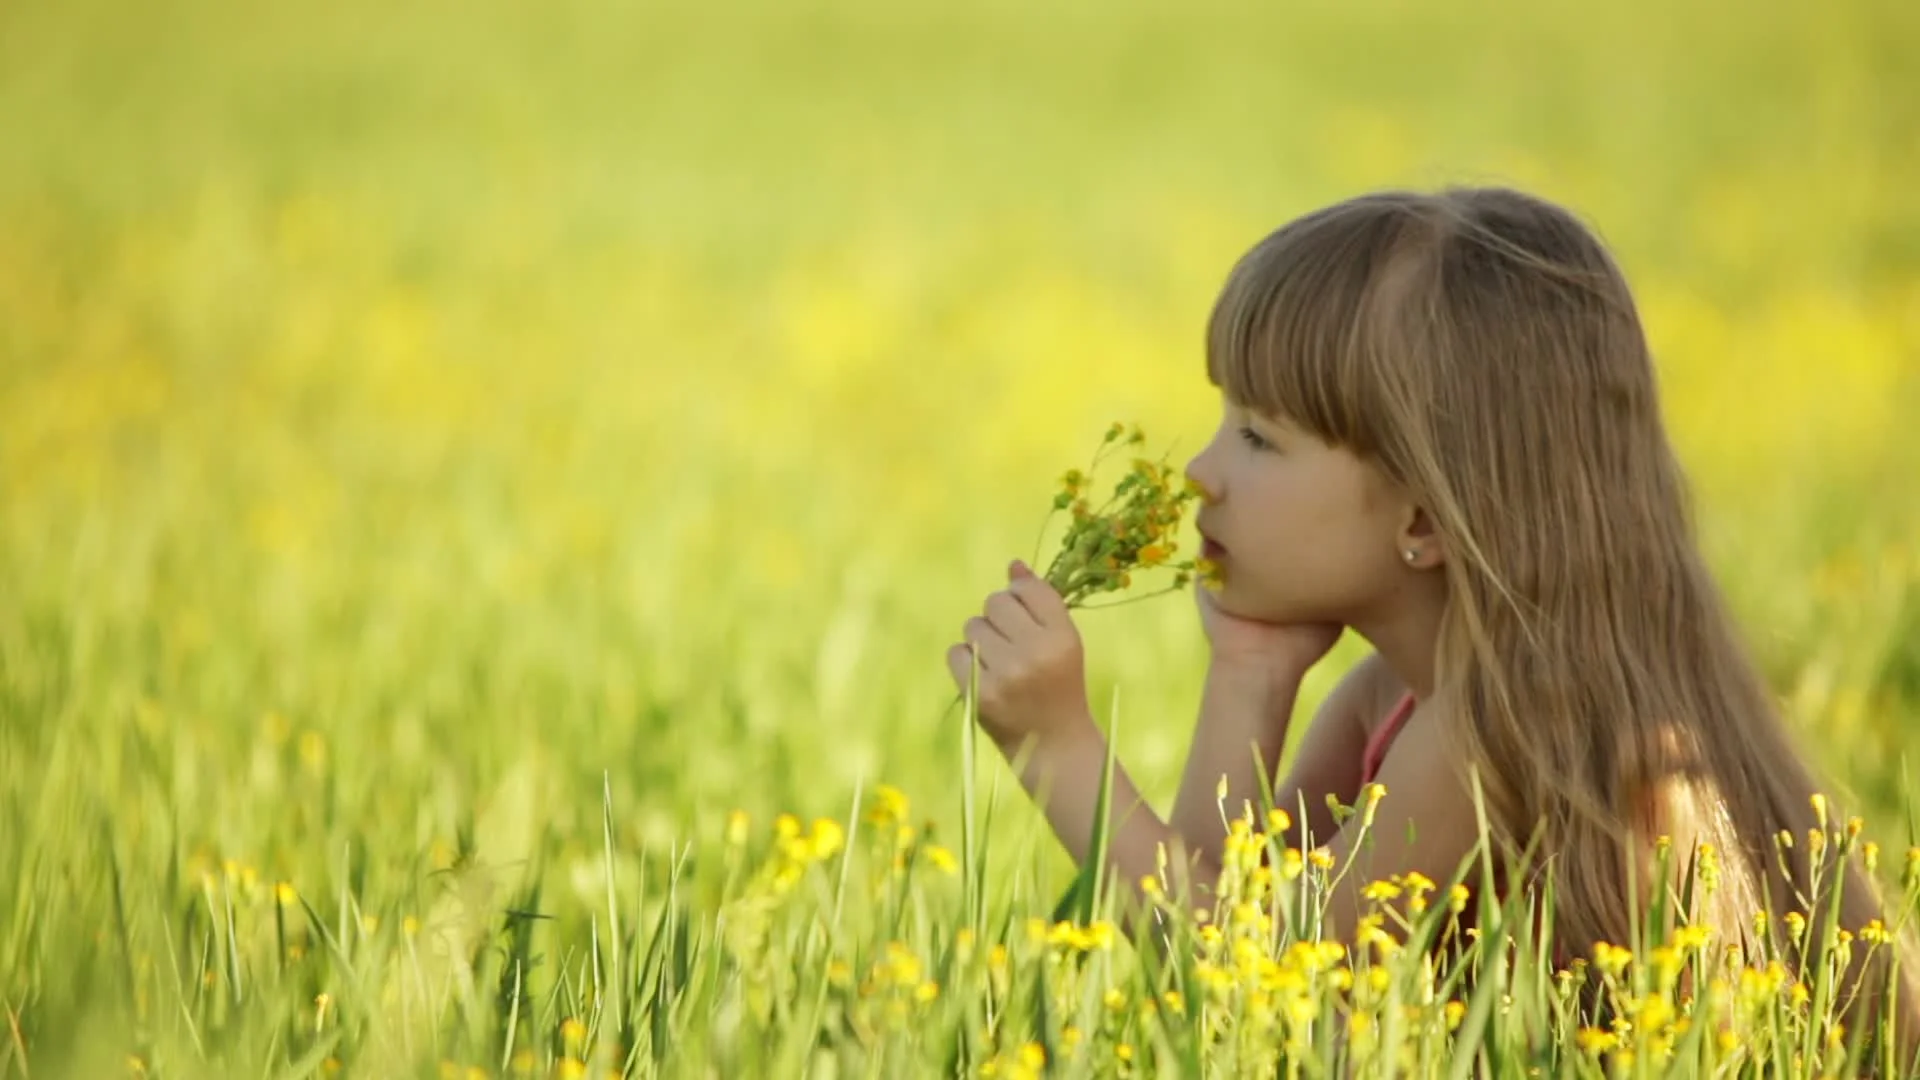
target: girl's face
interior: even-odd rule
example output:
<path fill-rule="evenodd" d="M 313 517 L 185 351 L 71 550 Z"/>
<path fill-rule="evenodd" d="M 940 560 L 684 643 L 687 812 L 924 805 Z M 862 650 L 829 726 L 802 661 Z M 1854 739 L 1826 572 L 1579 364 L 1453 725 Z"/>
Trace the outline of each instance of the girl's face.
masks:
<path fill-rule="evenodd" d="M 1217 595 L 1221 608 L 1230 614 L 1277 623 L 1335 622 L 1353 626 L 1389 598 L 1407 574 L 1398 545 L 1412 508 L 1376 470 L 1346 450 L 1335 448 L 1287 421 L 1271 418 L 1228 402 L 1215 438 L 1187 465 L 1186 475 L 1206 492 L 1196 521 L 1204 539 L 1204 556 L 1220 564 L 1224 583 Z"/>

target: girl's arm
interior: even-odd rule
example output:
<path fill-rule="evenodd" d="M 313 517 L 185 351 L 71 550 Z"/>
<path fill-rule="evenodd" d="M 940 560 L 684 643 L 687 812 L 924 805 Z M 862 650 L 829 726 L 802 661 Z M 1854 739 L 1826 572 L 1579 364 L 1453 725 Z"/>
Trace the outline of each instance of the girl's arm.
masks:
<path fill-rule="evenodd" d="M 977 660 L 979 722 L 1009 759 L 1077 864 L 1089 859 L 1107 749 L 1086 701 L 1082 646 L 1068 610 L 1055 589 L 1017 562 L 1009 568 L 1009 587 L 988 597 L 981 614 L 963 626 L 964 643 L 948 649 L 948 669 L 963 691 Z M 1248 801 L 1260 807 L 1259 776 L 1277 764 L 1302 674 L 1331 647 L 1339 627 L 1292 628 L 1258 639 L 1275 647 L 1227 652 L 1254 657 L 1256 662 L 1223 663 L 1218 639 L 1181 793 L 1171 824 L 1154 813 L 1123 766 L 1115 765 L 1107 866 L 1124 887 L 1122 895 L 1137 894 L 1140 879 L 1159 870 L 1163 849 L 1170 863 L 1170 886 L 1196 905 L 1208 903 L 1219 871 L 1224 834 L 1217 789 L 1222 775 L 1227 779 L 1229 816 Z M 1352 787 L 1364 737 L 1355 704 L 1371 697 L 1361 689 L 1368 666 L 1364 665 L 1329 699 L 1281 793 L 1283 805 L 1307 790 L 1309 805 L 1324 804 L 1324 793 Z"/>
<path fill-rule="evenodd" d="M 1260 791 L 1262 776 L 1273 785 L 1272 805 L 1290 815 L 1296 839 L 1302 828 L 1318 842 L 1332 836 L 1336 827 L 1325 797 L 1330 795 L 1350 804 L 1357 794 L 1368 733 L 1368 716 L 1378 708 L 1385 669 L 1377 656 L 1369 656 L 1347 673 L 1320 706 L 1302 738 L 1286 777 L 1276 780 L 1304 672 L 1289 668 L 1269 676 L 1216 665 L 1210 668 L 1201 711 L 1183 781 L 1172 813 L 1173 823 L 1192 848 L 1208 852 L 1217 864 L 1227 831 L 1217 789 L 1223 774 L 1227 779 L 1224 817 L 1236 818 L 1249 803 L 1258 817 L 1265 803 Z"/>
<path fill-rule="evenodd" d="M 1182 782 L 1169 820 L 1162 820 L 1145 801 L 1123 766 L 1116 759 L 1107 858 L 1111 873 L 1135 900 L 1140 898 L 1139 880 L 1158 871 L 1164 844 L 1172 887 L 1186 890 L 1188 903 L 1208 904 L 1221 865 L 1227 818 L 1237 817 L 1245 805 L 1262 808 L 1261 776 L 1274 777 L 1298 694 L 1299 672 L 1263 673 L 1218 664 L 1210 668 Z M 1309 835 L 1330 838 L 1336 831 L 1324 798 L 1329 792 L 1350 803 L 1356 795 L 1366 734 L 1363 711 L 1377 702 L 1378 660 L 1369 658 L 1347 675 L 1321 706 L 1296 755 L 1292 769 L 1277 790 L 1274 805 L 1298 817 L 1297 803 L 1305 798 Z M 1080 866 L 1093 856 L 1092 837 L 1107 746 L 1090 715 L 1046 731 L 1023 745 L 1002 745 L 1002 750 L 1021 770 L 1022 783 L 1042 808 L 1057 837 Z M 1224 805 L 1218 794 L 1222 776 L 1228 781 Z"/>

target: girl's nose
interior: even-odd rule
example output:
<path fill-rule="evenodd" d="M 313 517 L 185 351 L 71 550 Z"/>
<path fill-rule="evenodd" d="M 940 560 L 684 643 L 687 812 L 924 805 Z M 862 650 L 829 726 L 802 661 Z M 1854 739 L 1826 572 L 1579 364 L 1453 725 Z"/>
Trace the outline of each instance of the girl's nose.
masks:
<path fill-rule="evenodd" d="M 1217 503 L 1220 497 L 1218 488 L 1211 480 L 1205 465 L 1206 456 L 1204 450 L 1188 462 L 1184 471 L 1185 478 L 1200 489 L 1202 503 L 1209 505 Z"/>

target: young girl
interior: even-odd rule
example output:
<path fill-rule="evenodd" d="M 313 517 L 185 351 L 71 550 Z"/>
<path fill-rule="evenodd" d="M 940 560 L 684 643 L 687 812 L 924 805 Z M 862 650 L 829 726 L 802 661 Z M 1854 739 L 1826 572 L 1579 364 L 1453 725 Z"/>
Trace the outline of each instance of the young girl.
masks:
<path fill-rule="evenodd" d="M 1207 327 L 1207 373 L 1224 398 L 1220 429 L 1187 470 L 1205 494 L 1196 524 L 1224 581 L 1194 592 L 1212 652 L 1190 758 L 1169 820 L 1147 808 L 1123 770 L 1116 770 L 1110 864 L 1128 884 L 1155 872 L 1157 849 L 1187 853 L 1201 886 L 1217 877 L 1225 831 L 1216 791 L 1224 775 L 1228 815 L 1263 804 L 1259 776 L 1275 774 L 1302 676 L 1350 627 L 1375 649 L 1325 699 L 1273 794 L 1274 806 L 1309 810 L 1289 842 L 1326 845 L 1339 865 L 1358 859 L 1333 898 L 1326 935 L 1339 938 L 1361 917 L 1365 883 L 1409 870 L 1445 883 L 1481 839 L 1472 785 L 1483 795 L 1492 849 L 1503 864 L 1530 843 L 1555 885 L 1555 939 L 1578 951 L 1631 941 L 1629 881 L 1648 882 L 1656 837 L 1669 836 L 1677 857 L 1711 843 L 1723 868 L 1711 922 L 1721 941 L 1740 941 L 1769 900 L 1776 915 L 1800 908 L 1806 863 L 1781 871 L 1774 838 L 1814 827 L 1816 790 L 1741 643 L 1693 540 L 1683 478 L 1662 423 L 1650 353 L 1627 284 L 1606 249 L 1570 214 L 1540 199 L 1500 188 L 1370 194 L 1305 215 L 1262 240 L 1233 268 Z M 1012 761 L 1026 751 L 1023 779 L 1076 859 L 1086 860 L 1106 747 L 1086 700 L 1080 639 L 1057 593 L 1018 562 L 946 657 L 961 688 L 978 654 L 980 721 Z M 1352 804 L 1373 781 L 1385 786 L 1365 847 L 1354 845 L 1358 819 L 1336 825 L 1325 797 Z M 1841 925 L 1856 929 L 1879 914 L 1863 875 L 1850 869 Z"/>

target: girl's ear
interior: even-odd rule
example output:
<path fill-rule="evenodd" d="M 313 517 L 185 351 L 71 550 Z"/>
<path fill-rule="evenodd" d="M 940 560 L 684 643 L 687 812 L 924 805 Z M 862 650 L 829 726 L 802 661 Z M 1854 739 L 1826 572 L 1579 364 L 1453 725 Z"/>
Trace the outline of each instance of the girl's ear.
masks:
<path fill-rule="evenodd" d="M 1411 506 L 1397 537 L 1400 558 L 1410 569 L 1423 570 L 1438 568 L 1446 562 L 1447 554 L 1444 541 L 1431 516 L 1423 507 Z"/>

